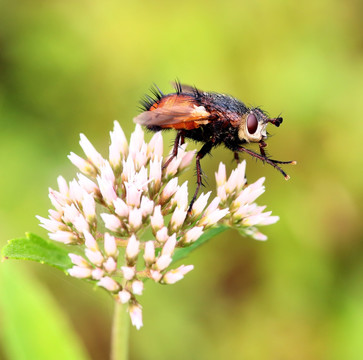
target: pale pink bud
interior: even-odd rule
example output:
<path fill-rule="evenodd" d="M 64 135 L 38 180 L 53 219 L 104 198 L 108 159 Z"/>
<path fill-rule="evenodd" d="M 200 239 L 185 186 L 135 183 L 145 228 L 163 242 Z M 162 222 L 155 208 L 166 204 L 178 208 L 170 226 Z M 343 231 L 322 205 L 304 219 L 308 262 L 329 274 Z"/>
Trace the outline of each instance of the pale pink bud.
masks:
<path fill-rule="evenodd" d="M 74 221 L 73 224 L 75 227 L 77 231 L 81 233 L 85 231 L 89 231 L 89 225 L 85 218 L 80 214 L 79 215 Z"/>
<path fill-rule="evenodd" d="M 69 197 L 69 190 L 68 185 L 65 179 L 61 176 L 60 175 L 57 179 L 58 187 L 59 187 L 59 191 L 65 198 Z"/>
<path fill-rule="evenodd" d="M 281 219 L 280 218 L 279 216 L 270 216 L 259 223 L 261 224 L 259 225 L 269 225 L 274 224 Z"/>
<path fill-rule="evenodd" d="M 166 177 L 171 177 L 175 175 L 178 171 L 179 166 L 181 162 L 182 156 L 180 153 L 183 150 L 180 148 L 179 147 L 178 154 L 176 157 L 174 157 L 165 170 L 166 172 Z M 172 156 L 171 154 L 170 156 Z"/>
<path fill-rule="evenodd" d="M 109 162 L 107 161 L 106 160 L 100 169 L 100 175 L 104 180 L 108 181 L 113 184 L 115 183 L 115 176 L 112 168 Z"/>
<path fill-rule="evenodd" d="M 164 203 L 170 199 L 175 193 L 177 191 L 178 183 L 178 178 L 176 177 L 174 177 L 167 183 L 162 192 L 161 197 L 161 202 Z"/>
<path fill-rule="evenodd" d="M 238 165 L 236 169 L 235 168 L 236 172 L 238 181 L 237 186 L 237 190 L 240 190 L 245 185 L 246 181 L 245 172 L 246 166 L 246 162 L 245 160 L 238 164 Z"/>
<path fill-rule="evenodd" d="M 49 195 L 48 195 L 50 200 L 52 204 L 56 209 L 59 212 L 63 212 L 63 206 L 67 204 L 64 201 L 58 197 L 57 196 L 55 191 L 51 189 L 49 189 Z"/>
<path fill-rule="evenodd" d="M 91 180 L 82 174 L 77 174 L 78 179 L 79 179 L 78 181 L 80 185 L 86 192 L 90 194 L 94 193 L 96 195 L 100 194 L 99 193 L 99 189 L 97 185 Z"/>
<path fill-rule="evenodd" d="M 65 223 L 74 223 L 75 220 L 80 214 L 78 210 L 73 203 L 70 206 L 68 205 L 64 207 L 64 212 L 63 219 Z"/>
<path fill-rule="evenodd" d="M 94 251 L 87 248 L 85 249 L 85 253 L 90 262 L 96 265 L 96 266 L 100 266 L 103 264 L 104 260 L 102 253 L 99 251 Z"/>
<path fill-rule="evenodd" d="M 95 220 L 96 216 L 96 212 L 95 203 L 94 197 L 90 194 L 89 193 L 85 193 L 83 197 L 82 206 L 83 213 L 88 222 L 91 223 Z"/>
<path fill-rule="evenodd" d="M 92 275 L 92 269 L 78 266 L 73 266 L 72 268 L 68 270 L 69 275 L 70 275 L 73 277 L 82 279 L 86 278 L 90 278 Z"/>
<path fill-rule="evenodd" d="M 219 210 L 218 209 L 204 217 L 200 220 L 199 225 L 202 225 L 206 227 L 208 227 L 218 224 L 216 223 L 229 213 L 229 209 L 225 209 Z"/>
<path fill-rule="evenodd" d="M 116 198 L 118 199 L 114 200 L 113 204 L 115 208 L 115 213 L 121 217 L 127 217 L 129 213 L 129 208 L 125 202 L 120 198 Z"/>
<path fill-rule="evenodd" d="M 261 241 L 265 241 L 267 240 L 267 236 L 263 234 L 260 232 L 257 231 L 253 233 L 252 236 L 255 240 Z"/>
<path fill-rule="evenodd" d="M 129 211 L 129 223 L 133 230 L 135 231 L 139 229 L 141 227 L 142 223 L 142 213 L 141 209 L 137 208 L 134 208 Z"/>
<path fill-rule="evenodd" d="M 65 230 L 66 228 L 66 226 L 62 223 L 58 221 L 51 219 L 47 219 L 40 216 L 36 216 L 37 219 L 41 222 L 40 226 L 51 232 L 56 232 L 59 230 Z"/>
<path fill-rule="evenodd" d="M 189 151 L 184 153 L 183 156 L 179 165 L 179 171 L 183 170 L 184 169 L 189 166 L 193 159 L 195 154 L 195 153 L 194 149 L 193 151 Z"/>
<path fill-rule="evenodd" d="M 149 157 L 154 160 L 155 159 L 159 160 L 162 158 L 163 154 L 163 141 L 162 137 L 161 132 L 156 132 L 150 141 L 148 145 L 147 153 Z"/>
<path fill-rule="evenodd" d="M 279 216 L 268 216 L 266 217 L 259 222 L 259 225 L 266 226 L 266 225 L 270 225 L 275 223 L 280 220 Z"/>
<path fill-rule="evenodd" d="M 238 221 L 247 216 L 250 214 L 249 209 L 250 206 L 248 205 L 241 205 L 237 210 L 233 211 L 233 219 L 237 221 Z M 233 205 L 234 203 L 232 204 L 232 208 L 234 207 Z"/>
<path fill-rule="evenodd" d="M 237 206 L 238 206 L 246 204 L 251 203 L 257 199 L 265 190 L 265 187 L 262 185 L 265 179 L 266 178 L 261 178 L 254 183 L 246 187 L 240 194 L 234 202 Z"/>
<path fill-rule="evenodd" d="M 80 138 L 81 138 L 80 142 L 80 146 L 81 146 L 88 159 L 98 168 L 99 168 L 103 165 L 105 160 L 102 157 L 97 151 L 91 143 L 84 134 L 80 134 Z"/>
<path fill-rule="evenodd" d="M 134 161 L 137 169 L 139 169 L 144 166 L 147 162 L 148 161 L 147 150 L 147 146 L 144 142 L 141 147 L 140 151 L 136 152 L 135 156 L 134 157 Z"/>
<path fill-rule="evenodd" d="M 275 223 L 279 220 L 279 216 L 270 216 L 271 212 L 272 211 L 264 213 L 250 216 L 249 216 L 244 219 L 243 218 L 242 224 L 246 226 L 263 225 L 269 225 Z"/>
<path fill-rule="evenodd" d="M 155 235 L 156 238 L 158 242 L 163 243 L 168 240 L 169 236 L 168 235 L 168 231 L 166 227 L 163 227 L 163 228 L 157 231 Z"/>
<path fill-rule="evenodd" d="M 209 192 L 206 194 L 202 193 L 194 203 L 192 207 L 192 216 L 196 216 L 200 215 L 203 211 L 207 203 L 210 196 L 211 192 Z"/>
<path fill-rule="evenodd" d="M 121 221 L 114 215 L 104 213 L 100 214 L 100 215 L 105 224 L 105 227 L 110 230 L 114 232 L 116 232 L 119 230 L 120 230 L 121 225 Z"/>
<path fill-rule="evenodd" d="M 151 225 L 154 231 L 156 231 L 160 229 L 164 226 L 164 220 L 163 216 L 161 212 L 161 206 L 159 205 L 154 208 L 154 212 L 153 214 L 150 218 L 151 222 Z"/>
<path fill-rule="evenodd" d="M 119 292 L 118 295 L 121 302 L 123 304 L 128 303 L 131 298 L 131 294 L 127 290 L 123 290 Z"/>
<path fill-rule="evenodd" d="M 124 276 L 125 280 L 129 280 L 133 279 L 136 273 L 134 267 L 124 266 L 123 267 L 122 265 L 121 270 L 123 274 L 123 278 Z"/>
<path fill-rule="evenodd" d="M 148 179 L 148 172 L 147 170 L 143 165 L 138 172 L 136 172 L 134 179 L 131 181 L 141 190 L 147 191 L 148 189 L 148 183 L 152 181 L 151 179 Z"/>
<path fill-rule="evenodd" d="M 130 139 L 130 148 L 132 144 L 132 147 L 135 149 L 133 150 L 139 149 L 137 150 L 141 149 L 142 145 L 144 142 L 144 133 L 141 126 L 138 124 L 136 124 L 134 132 L 132 132 Z"/>
<path fill-rule="evenodd" d="M 127 181 L 130 180 L 130 181 L 134 178 L 135 174 L 135 166 L 134 161 L 131 156 L 131 154 L 130 153 L 126 160 L 127 161 L 123 160 L 123 165 L 122 176 L 121 176 L 123 181 Z"/>
<path fill-rule="evenodd" d="M 201 226 L 197 226 L 199 227 L 194 227 L 186 232 L 184 239 L 185 243 L 191 243 L 199 239 L 199 238 L 203 233 L 203 227 Z"/>
<path fill-rule="evenodd" d="M 119 285 L 116 281 L 111 278 L 107 276 L 102 278 L 101 278 L 97 284 L 99 286 L 103 287 L 109 291 L 112 292 L 114 292 L 118 290 L 120 286 Z"/>
<path fill-rule="evenodd" d="M 227 199 L 227 195 L 225 186 L 219 186 L 217 189 L 217 196 L 222 200 L 220 201 L 225 201 Z"/>
<path fill-rule="evenodd" d="M 99 249 L 98 245 L 96 241 L 92 235 L 88 231 L 84 231 L 85 242 L 85 246 L 89 249 L 93 251 L 98 251 Z"/>
<path fill-rule="evenodd" d="M 85 160 L 76 154 L 72 152 L 68 156 L 69 160 L 83 173 L 93 177 L 96 176 L 97 172 L 97 171 L 93 165 L 88 161 Z"/>
<path fill-rule="evenodd" d="M 140 249 L 140 241 L 137 240 L 135 235 L 133 234 L 129 239 L 126 249 L 126 259 L 127 257 L 128 261 L 133 262 L 137 257 L 139 253 Z"/>
<path fill-rule="evenodd" d="M 232 170 L 232 171 L 225 185 L 226 192 L 227 194 L 231 194 L 236 188 L 240 179 L 238 179 L 238 173 L 236 170 Z"/>
<path fill-rule="evenodd" d="M 125 182 L 124 185 L 125 185 L 126 193 L 126 201 L 127 205 L 132 206 L 138 207 L 140 204 L 140 199 L 142 192 L 142 190 L 137 187 L 134 183 Z"/>
<path fill-rule="evenodd" d="M 136 154 L 140 152 L 142 147 L 144 143 L 144 133 L 140 125 L 138 123 L 135 128 L 135 131 L 131 134 L 130 138 L 129 149 L 129 153 L 132 157 L 134 161 Z"/>
<path fill-rule="evenodd" d="M 155 260 L 155 249 L 154 242 L 152 241 L 147 241 L 145 244 L 144 255 L 144 259 L 147 266 L 150 266 Z"/>
<path fill-rule="evenodd" d="M 183 224 L 187 215 L 187 211 L 177 206 L 174 211 L 170 222 L 171 229 L 174 231 L 177 231 Z"/>
<path fill-rule="evenodd" d="M 162 271 L 168 267 L 171 263 L 172 261 L 172 259 L 170 255 L 161 255 L 157 260 L 155 264 L 157 270 Z"/>
<path fill-rule="evenodd" d="M 178 189 L 174 195 L 172 200 L 172 204 L 175 204 L 180 208 L 184 210 L 187 208 L 188 204 L 188 181 L 185 181 Z"/>
<path fill-rule="evenodd" d="M 193 270 L 194 266 L 192 265 L 184 266 L 186 265 L 181 265 L 179 268 L 169 271 L 163 276 L 163 282 L 165 282 L 167 284 L 173 284 L 182 279 L 183 279 L 184 275 L 192 270 Z"/>
<path fill-rule="evenodd" d="M 152 213 L 154 209 L 154 202 L 147 197 L 145 196 L 143 196 L 141 200 L 140 208 L 142 212 L 142 216 L 145 218 L 146 217 Z"/>
<path fill-rule="evenodd" d="M 207 216 L 212 213 L 216 211 L 220 202 L 220 198 L 217 197 L 216 196 L 208 206 L 206 209 L 204 214 L 203 215 L 203 216 Z"/>
<path fill-rule="evenodd" d="M 57 204 L 55 205 L 53 205 L 59 210 L 57 206 L 56 205 L 65 206 L 71 203 L 70 198 L 64 196 L 59 192 L 50 188 L 49 189 L 49 197 L 53 196 L 52 197 Z"/>
<path fill-rule="evenodd" d="M 133 325 L 139 330 L 143 325 L 142 318 L 142 312 L 141 305 L 137 304 L 131 304 L 129 307 L 129 312 L 132 324 Z"/>
<path fill-rule="evenodd" d="M 163 275 L 159 272 L 161 271 L 154 270 L 150 270 L 151 276 L 151 277 L 155 282 L 159 282 L 161 280 L 162 276 Z"/>
<path fill-rule="evenodd" d="M 117 195 L 114 186 L 113 182 L 110 181 L 99 176 L 97 176 L 97 180 L 101 194 L 107 204 L 110 205 L 117 199 Z"/>
<path fill-rule="evenodd" d="M 62 219 L 62 216 L 63 214 L 53 209 L 51 209 L 47 212 L 49 212 L 49 217 L 50 215 L 51 220 L 59 221 L 59 223 Z"/>
<path fill-rule="evenodd" d="M 120 125 L 117 121 L 114 121 L 114 128 L 112 132 L 110 132 L 111 143 L 109 147 L 109 158 L 111 166 L 115 169 L 119 168 L 121 165 L 121 158 L 126 156 L 128 151 L 128 145 L 127 140 L 123 131 Z"/>
<path fill-rule="evenodd" d="M 136 280 L 132 282 L 132 290 L 133 294 L 138 295 L 142 295 L 143 289 L 144 285 L 143 287 L 143 282 L 139 280 Z"/>
<path fill-rule="evenodd" d="M 74 178 L 70 183 L 69 188 L 69 195 L 70 199 L 74 202 L 80 203 L 81 202 L 83 198 L 84 190 L 80 185 Z"/>
<path fill-rule="evenodd" d="M 118 255 L 118 251 L 116 242 L 114 236 L 110 235 L 109 233 L 105 233 L 104 238 L 104 248 L 105 252 L 108 256 L 115 257 Z"/>
<path fill-rule="evenodd" d="M 75 254 L 69 253 L 68 255 L 70 258 L 73 264 L 78 266 L 81 267 L 89 267 L 89 265 L 87 261 L 81 256 Z"/>
<path fill-rule="evenodd" d="M 169 238 L 164 245 L 162 249 L 162 255 L 167 255 L 171 256 L 175 249 L 176 243 L 176 234 L 174 233 L 173 235 L 169 237 Z"/>
<path fill-rule="evenodd" d="M 218 171 L 215 175 L 217 187 L 223 186 L 225 184 L 226 180 L 226 168 L 224 163 L 220 162 L 219 166 Z"/>
<path fill-rule="evenodd" d="M 92 270 L 92 278 L 96 280 L 100 280 L 103 276 L 104 275 L 104 271 L 100 268 L 95 268 L 97 269 Z"/>
<path fill-rule="evenodd" d="M 117 267 L 117 264 L 114 258 L 113 257 L 109 257 L 103 264 L 104 269 L 109 273 L 111 273 L 115 271 Z"/>
<path fill-rule="evenodd" d="M 162 159 L 159 160 L 155 159 L 150 161 L 149 170 L 149 178 L 154 181 L 154 185 L 153 186 L 155 189 L 155 191 L 158 191 L 160 187 L 161 182 L 162 170 Z"/>
<path fill-rule="evenodd" d="M 75 243 L 77 240 L 77 238 L 73 233 L 65 231 L 57 231 L 57 232 L 49 234 L 49 238 L 56 241 L 66 244 L 68 244 Z"/>

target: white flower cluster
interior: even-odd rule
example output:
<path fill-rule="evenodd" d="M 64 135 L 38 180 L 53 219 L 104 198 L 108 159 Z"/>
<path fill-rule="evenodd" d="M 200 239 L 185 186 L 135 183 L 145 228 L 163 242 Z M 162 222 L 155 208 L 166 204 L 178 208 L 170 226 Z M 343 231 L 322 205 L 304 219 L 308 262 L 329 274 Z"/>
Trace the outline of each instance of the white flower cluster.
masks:
<path fill-rule="evenodd" d="M 227 180 L 224 164 L 220 164 L 216 177 L 218 189 L 217 196 L 208 205 L 208 200 L 211 193 L 201 194 L 194 204 L 192 210 L 188 214 L 188 183 L 178 184 L 178 176 L 190 163 L 194 156 L 194 151 L 186 151 L 186 144 L 181 145 L 177 157 L 163 170 L 163 141 L 161 133 L 156 133 L 149 143 L 145 143 L 143 130 L 137 125 L 128 143 L 119 123 L 115 121 L 114 130 L 110 133 L 111 141 L 108 160 L 103 158 L 82 133 L 80 144 L 86 156 L 86 160 L 73 153 L 69 154 L 69 159 L 81 172 L 68 184 L 62 176 L 58 177 L 59 191 L 50 189 L 49 196 L 54 208 L 49 211 L 49 219 L 38 216 L 42 227 L 48 230 L 50 239 L 67 244 L 78 245 L 78 255 L 71 253 L 69 255 L 74 266 L 67 272 L 72 276 L 84 279 L 91 279 L 111 293 L 117 301 L 129 304 L 129 312 L 133 325 L 140 329 L 142 325 L 142 315 L 141 306 L 135 297 L 142 294 L 145 278 L 166 284 L 172 284 L 182 279 L 184 275 L 193 269 L 193 265 L 182 265 L 174 269 L 170 269 L 175 249 L 191 245 L 209 228 L 218 224 L 225 224 L 237 228 L 259 240 L 267 238 L 257 230 L 256 225 L 267 225 L 277 221 L 278 217 L 270 216 L 270 212 L 263 213 L 264 207 L 259 207 L 253 202 L 264 191 L 263 178 L 246 187 L 244 173 L 245 163 L 240 164 Z M 151 229 L 149 236 L 145 241 L 145 229 Z"/>

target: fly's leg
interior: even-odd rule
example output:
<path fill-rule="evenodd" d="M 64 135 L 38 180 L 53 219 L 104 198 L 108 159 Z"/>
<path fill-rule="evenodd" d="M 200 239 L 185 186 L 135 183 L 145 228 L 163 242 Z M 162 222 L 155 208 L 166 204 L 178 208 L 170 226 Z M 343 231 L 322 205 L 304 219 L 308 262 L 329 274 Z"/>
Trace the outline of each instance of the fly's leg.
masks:
<path fill-rule="evenodd" d="M 203 146 L 199 151 L 196 156 L 196 168 L 197 182 L 197 186 L 193 197 L 189 205 L 188 212 L 189 214 L 191 211 L 194 203 L 197 197 L 199 191 L 202 184 L 202 170 L 200 165 L 200 161 L 205 155 L 209 153 L 212 148 L 214 144 L 213 142 L 208 142 L 203 145 Z"/>
<path fill-rule="evenodd" d="M 264 141 L 260 141 L 259 144 L 260 149 L 260 153 L 264 159 L 268 159 L 266 151 L 264 149 L 267 145 Z M 296 161 L 282 161 L 271 159 L 268 160 L 274 163 L 283 164 L 287 164 L 296 165 Z"/>
<path fill-rule="evenodd" d="M 183 133 L 182 131 L 178 131 L 174 142 L 172 153 L 168 159 L 163 165 L 162 168 L 163 170 L 167 168 L 167 167 L 173 159 L 177 156 L 178 152 L 178 147 L 183 144 L 184 144 L 184 138 Z M 180 145 L 179 143 L 180 141 Z"/>
<path fill-rule="evenodd" d="M 261 140 L 259 143 L 260 153 L 264 158 L 267 158 L 267 155 L 264 149 L 267 145 L 264 141 Z"/>
<path fill-rule="evenodd" d="M 291 164 L 295 165 L 297 161 L 282 161 L 274 160 L 267 158 L 264 151 L 262 145 L 262 150 L 261 155 L 243 147 L 239 147 L 238 150 L 240 152 L 244 152 L 262 161 L 267 163 L 277 169 L 285 178 L 287 181 L 290 177 L 282 170 L 283 169 L 276 164 Z M 260 148 L 261 150 L 261 145 Z"/>

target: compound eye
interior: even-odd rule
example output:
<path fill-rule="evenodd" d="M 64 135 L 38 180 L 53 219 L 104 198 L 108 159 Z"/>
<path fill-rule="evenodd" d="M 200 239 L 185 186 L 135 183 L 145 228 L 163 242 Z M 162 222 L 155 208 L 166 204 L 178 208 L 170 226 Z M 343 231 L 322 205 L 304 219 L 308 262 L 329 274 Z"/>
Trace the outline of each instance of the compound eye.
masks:
<path fill-rule="evenodd" d="M 251 114 L 248 115 L 247 120 L 247 127 L 249 134 L 253 134 L 257 131 L 258 125 L 258 121 L 255 115 L 251 113 Z"/>

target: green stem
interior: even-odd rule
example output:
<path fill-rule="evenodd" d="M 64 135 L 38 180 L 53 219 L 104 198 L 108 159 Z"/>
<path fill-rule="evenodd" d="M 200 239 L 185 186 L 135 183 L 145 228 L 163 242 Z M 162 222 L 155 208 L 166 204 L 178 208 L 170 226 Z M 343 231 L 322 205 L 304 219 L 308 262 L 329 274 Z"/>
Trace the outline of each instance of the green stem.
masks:
<path fill-rule="evenodd" d="M 129 304 L 122 304 L 116 301 L 114 310 L 112 330 L 111 345 L 111 360 L 128 360 L 129 331 L 130 321 L 129 316 L 127 310 Z"/>

